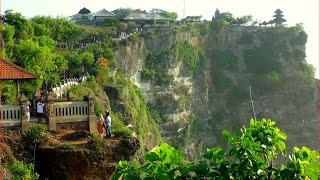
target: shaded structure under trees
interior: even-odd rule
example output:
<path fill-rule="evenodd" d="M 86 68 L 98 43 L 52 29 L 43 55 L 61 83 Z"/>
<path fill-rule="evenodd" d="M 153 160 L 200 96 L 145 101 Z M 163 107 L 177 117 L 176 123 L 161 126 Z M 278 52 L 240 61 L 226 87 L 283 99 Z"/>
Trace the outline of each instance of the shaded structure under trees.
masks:
<path fill-rule="evenodd" d="M 19 97 L 20 93 L 20 87 L 19 85 L 21 80 L 36 79 L 37 77 L 37 75 L 30 72 L 20 67 L 1 58 L 0 59 L 0 106 L 2 102 L 1 95 L 2 97 L 1 88 L 1 81 L 4 80 L 13 80 L 16 82 L 17 86 L 17 94 Z"/>

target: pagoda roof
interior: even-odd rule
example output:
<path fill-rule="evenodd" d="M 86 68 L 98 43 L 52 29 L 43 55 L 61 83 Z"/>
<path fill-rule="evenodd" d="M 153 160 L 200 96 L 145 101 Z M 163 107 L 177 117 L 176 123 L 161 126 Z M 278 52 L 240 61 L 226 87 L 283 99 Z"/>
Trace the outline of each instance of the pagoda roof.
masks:
<path fill-rule="evenodd" d="M 277 13 L 284 13 L 279 9 L 278 9 L 274 12 Z"/>
<path fill-rule="evenodd" d="M 36 79 L 37 77 L 37 75 L 26 70 L 8 61 L 1 58 L 0 59 L 0 80 L 11 80 L 28 79 Z"/>
<path fill-rule="evenodd" d="M 78 14 L 89 14 L 92 12 L 90 10 L 84 7 L 84 8 L 81 9 Z"/>

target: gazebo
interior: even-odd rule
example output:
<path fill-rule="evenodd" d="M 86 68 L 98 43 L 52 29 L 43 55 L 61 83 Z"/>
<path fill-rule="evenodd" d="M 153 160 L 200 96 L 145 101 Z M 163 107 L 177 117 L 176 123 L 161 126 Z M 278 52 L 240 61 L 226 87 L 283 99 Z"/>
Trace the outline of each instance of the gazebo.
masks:
<path fill-rule="evenodd" d="M 25 80 L 32 79 L 36 79 L 37 77 L 37 75 L 26 70 L 8 61 L 1 58 L 0 59 L 0 87 L 1 85 L 1 81 L 6 80 L 13 80 L 16 82 L 17 86 L 17 95 L 20 95 L 20 81 Z M 1 87 L 0 89 L 0 106 L 2 102 L 1 96 L 2 97 Z"/>

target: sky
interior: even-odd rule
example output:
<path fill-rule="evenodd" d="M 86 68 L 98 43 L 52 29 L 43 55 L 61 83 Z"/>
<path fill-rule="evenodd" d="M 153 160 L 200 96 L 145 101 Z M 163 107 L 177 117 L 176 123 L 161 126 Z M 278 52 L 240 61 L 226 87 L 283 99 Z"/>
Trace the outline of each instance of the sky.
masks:
<path fill-rule="evenodd" d="M 307 57 L 307 61 L 316 68 L 316 77 L 319 77 L 319 20 L 319 0 L 185 0 L 185 10 L 186 16 L 191 15 L 203 15 L 204 19 L 210 20 L 217 7 L 222 12 L 229 11 L 235 16 L 252 15 L 254 20 L 258 20 L 259 22 L 272 20 L 273 13 L 278 7 L 283 11 L 288 26 L 292 26 L 298 23 L 302 23 L 308 35 L 308 39 L 306 49 Z M 48 15 L 54 17 L 60 16 L 67 17 L 77 13 L 82 7 L 86 7 L 93 12 L 103 9 L 112 10 L 119 8 L 119 7 L 149 10 L 156 8 L 177 12 L 180 18 L 183 18 L 184 6 L 184 0 L 2 0 L 1 9 L 2 12 L 9 9 L 22 13 L 25 17 L 32 17 L 36 15 Z"/>

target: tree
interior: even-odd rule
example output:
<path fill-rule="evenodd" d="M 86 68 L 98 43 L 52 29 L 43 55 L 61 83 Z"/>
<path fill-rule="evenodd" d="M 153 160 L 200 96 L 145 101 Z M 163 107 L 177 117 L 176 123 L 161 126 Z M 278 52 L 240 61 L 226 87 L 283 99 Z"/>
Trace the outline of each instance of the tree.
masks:
<path fill-rule="evenodd" d="M 49 132 L 47 131 L 47 127 L 44 125 L 38 124 L 40 125 L 36 125 L 28 126 L 26 130 L 23 134 L 23 140 L 24 140 L 26 144 L 34 145 L 33 150 L 34 150 L 33 154 L 34 158 L 34 164 L 35 162 L 36 154 L 36 150 L 37 146 L 38 146 L 48 141 L 49 136 Z"/>
<path fill-rule="evenodd" d="M 41 87 L 44 82 L 47 86 L 49 84 L 56 83 L 59 79 L 59 68 L 66 68 L 66 66 L 58 67 L 57 65 L 62 63 L 66 65 L 66 62 L 60 62 L 58 63 L 54 60 L 65 61 L 62 59 L 57 59 L 58 54 L 52 52 L 52 49 L 46 46 L 39 46 L 39 42 L 34 42 L 30 40 L 22 41 L 14 45 L 12 54 L 11 59 L 15 60 L 15 63 L 24 68 L 32 72 L 36 73 L 39 77 L 36 81 L 37 81 L 37 87 Z"/>
<path fill-rule="evenodd" d="M 243 16 L 239 18 L 236 19 L 236 24 L 239 25 L 245 25 L 252 21 L 252 16 L 250 15 L 248 16 Z"/>
<path fill-rule="evenodd" d="M 161 9 L 157 9 L 155 8 L 151 10 L 150 13 L 156 13 L 161 15 L 171 20 L 172 21 L 176 21 L 177 17 L 178 17 L 177 13 L 173 12 L 169 12 Z"/>
<path fill-rule="evenodd" d="M 196 22 L 197 21 L 201 21 L 202 15 L 200 16 L 188 16 L 184 19 L 187 21 Z"/>
<path fill-rule="evenodd" d="M 132 11 L 132 9 L 128 8 L 119 8 L 117 9 L 113 11 L 112 12 L 116 15 L 114 16 L 118 19 L 123 19 L 129 15 Z"/>
<path fill-rule="evenodd" d="M 83 31 L 82 27 L 73 23 L 66 19 L 62 18 L 54 18 L 43 16 L 36 16 L 31 19 L 32 24 L 34 25 L 35 33 L 38 35 L 47 35 L 49 34 L 52 39 L 58 42 L 60 42 L 69 43 L 73 41 L 79 36 L 80 36 Z"/>
<path fill-rule="evenodd" d="M 278 8 L 275 12 L 275 14 L 276 15 L 272 16 L 276 18 L 271 21 L 277 25 L 282 25 L 283 22 L 286 22 L 286 19 L 282 18 L 285 16 L 281 13 L 284 13 L 279 9 Z"/>
<path fill-rule="evenodd" d="M 33 29 L 30 22 L 23 16 L 19 13 L 15 13 L 11 10 L 7 10 L 6 12 L 5 10 L 4 21 L 5 24 L 13 26 L 15 29 L 14 38 L 18 39 L 19 40 L 23 39 L 27 39 L 33 36 Z"/>

